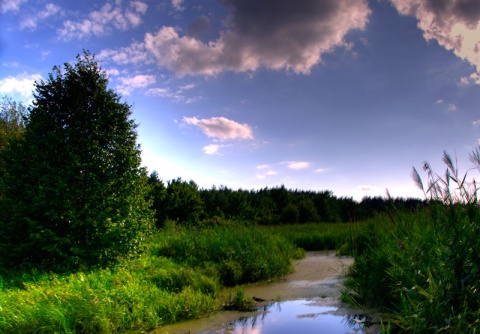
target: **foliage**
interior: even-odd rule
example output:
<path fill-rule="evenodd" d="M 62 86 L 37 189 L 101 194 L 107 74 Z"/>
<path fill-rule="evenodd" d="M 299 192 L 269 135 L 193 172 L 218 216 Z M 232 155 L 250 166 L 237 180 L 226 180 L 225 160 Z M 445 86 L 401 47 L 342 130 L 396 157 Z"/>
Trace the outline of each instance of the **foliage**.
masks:
<path fill-rule="evenodd" d="M 193 267 L 201 267 L 219 277 L 222 284 L 228 286 L 259 281 L 283 276 L 291 270 L 290 261 L 297 253 L 296 247 L 282 237 L 259 228 L 238 226 L 205 228 L 200 230 L 181 227 L 174 224 L 163 233 L 156 236 L 154 254 L 171 258 L 177 261 L 186 263 Z"/>
<path fill-rule="evenodd" d="M 418 173 L 414 168 L 413 176 L 415 181 L 430 200 L 428 208 L 415 214 L 401 212 L 377 218 L 365 232 L 355 254 L 355 264 L 351 269 L 346 284 L 348 288 L 345 294 L 346 299 L 362 305 L 377 307 L 386 312 L 385 319 L 402 332 L 425 333 L 445 332 L 454 333 L 471 333 L 480 331 L 479 311 L 480 307 L 480 284 L 478 280 L 480 273 L 480 250 L 478 242 L 480 235 L 480 213 L 476 197 L 477 189 L 475 181 L 467 182 L 467 174 L 460 176 L 453 160 L 445 151 L 443 159 L 448 168 L 443 178 L 433 172 L 428 163 L 423 164 L 428 177 L 426 189 Z M 471 156 L 478 168 L 478 148 Z"/>
<path fill-rule="evenodd" d="M 179 178 L 168 181 L 166 189 L 164 191 L 158 181 L 152 181 L 157 185 L 156 192 L 154 195 L 154 208 L 156 212 L 157 222 L 157 226 L 161 227 L 167 219 L 173 220 L 188 225 L 198 225 L 203 211 L 203 205 L 197 184 L 193 181 L 186 182 Z"/>
<path fill-rule="evenodd" d="M 0 333 L 49 333 L 53 332 L 72 333 L 113 333 L 135 330 L 147 330 L 166 324 L 199 317 L 223 308 L 248 309 L 252 304 L 252 299 L 245 296 L 241 288 L 235 288 L 233 294 L 221 289 L 220 281 L 230 285 L 243 281 L 265 280 L 280 277 L 289 272 L 291 260 L 297 253 L 296 248 L 280 236 L 270 236 L 269 232 L 256 227 L 231 226 L 227 228 L 208 228 L 200 231 L 177 226 L 169 223 L 167 228 L 157 231 L 147 251 L 137 258 L 126 260 L 111 268 L 63 275 L 9 270 L 9 275 L 0 276 Z"/>
<path fill-rule="evenodd" d="M 22 104 L 14 101 L 5 95 L 0 102 L 0 154 L 8 146 L 10 141 L 20 140 L 23 134 L 25 126 L 25 120 L 27 113 L 26 107 Z M 0 201 L 4 196 L 5 185 L 3 183 L 5 175 L 5 166 L 4 159 L 0 156 Z"/>
<path fill-rule="evenodd" d="M 155 212 L 155 219 L 157 227 L 161 227 L 163 224 L 165 218 L 163 216 L 162 207 L 166 197 L 166 188 L 163 182 L 159 177 L 157 172 L 153 171 L 150 175 L 148 181 L 150 188 L 150 201 L 152 210 Z"/>
<path fill-rule="evenodd" d="M 288 224 L 277 226 L 259 227 L 266 232 L 279 235 L 291 242 L 295 245 L 307 251 L 331 250 L 335 249 L 343 255 L 350 254 L 354 248 L 358 237 L 366 226 L 362 223 L 347 224 L 327 223 L 310 223 L 308 224 Z"/>
<path fill-rule="evenodd" d="M 137 136 L 129 105 L 120 102 L 119 95 L 107 88 L 108 78 L 90 53 L 86 52 L 83 56 L 77 56 L 77 62 L 73 65 L 66 63 L 63 68 L 55 67 L 47 80 L 36 84 L 35 97 L 22 140 L 16 140 L 2 153 L 5 163 L 5 198 L 2 202 L 0 222 L 2 231 L 0 239 L 0 254 L 5 266 L 40 266 L 47 269 L 65 270 L 106 264 L 120 257 L 139 252 L 152 224 L 152 214 L 145 199 L 148 190 L 146 171 L 140 167 L 140 149 L 136 142 Z"/>
<path fill-rule="evenodd" d="M 50 333 L 54 332 L 73 333 L 109 333 L 127 330 L 156 328 L 160 325 L 197 317 L 216 310 L 218 302 L 215 295 L 219 285 L 212 279 L 202 274 L 163 258 L 149 257 L 145 256 L 114 269 L 106 269 L 88 273 L 81 272 L 65 276 L 55 276 L 32 283 L 26 283 L 23 289 L 4 290 L 0 295 L 0 333 Z"/>
<path fill-rule="evenodd" d="M 27 115 L 27 111 L 26 107 L 22 104 L 17 102 L 6 96 L 4 96 L 0 103 L 0 152 L 7 146 L 9 141 L 17 139 L 22 135 L 25 127 L 25 119 Z"/>

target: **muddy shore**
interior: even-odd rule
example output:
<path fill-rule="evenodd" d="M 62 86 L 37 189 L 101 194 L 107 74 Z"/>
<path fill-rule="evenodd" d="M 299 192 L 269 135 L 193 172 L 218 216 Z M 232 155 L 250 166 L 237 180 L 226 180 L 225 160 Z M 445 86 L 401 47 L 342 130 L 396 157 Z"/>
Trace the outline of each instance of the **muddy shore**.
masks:
<path fill-rule="evenodd" d="M 337 257 L 334 251 L 325 251 L 321 252 L 308 252 L 305 258 L 294 261 L 293 266 L 295 270 L 280 281 L 242 286 L 246 296 L 251 296 L 265 301 L 257 306 L 275 301 L 282 301 L 308 299 L 322 306 L 331 306 L 338 307 L 336 313 L 347 316 L 359 312 L 350 309 L 340 301 L 340 296 L 343 280 L 342 276 L 348 267 L 353 264 L 353 259 L 349 257 Z M 227 324 L 239 318 L 251 316 L 253 312 L 223 311 L 200 319 L 180 323 L 161 327 L 152 332 L 156 334 L 165 333 L 171 334 L 196 333 L 229 333 Z"/>

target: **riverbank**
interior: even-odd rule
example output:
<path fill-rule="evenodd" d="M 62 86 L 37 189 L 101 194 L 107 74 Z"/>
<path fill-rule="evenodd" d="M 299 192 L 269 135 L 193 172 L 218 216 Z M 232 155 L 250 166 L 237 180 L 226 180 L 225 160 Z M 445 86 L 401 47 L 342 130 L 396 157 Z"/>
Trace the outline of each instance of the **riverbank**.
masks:
<path fill-rule="evenodd" d="M 239 331 L 235 329 L 236 320 L 243 319 L 244 323 L 248 323 L 247 319 L 258 318 L 265 320 L 265 316 L 270 313 L 278 312 L 278 307 L 273 310 L 268 305 L 279 306 L 284 309 L 282 317 L 286 316 L 287 308 L 291 314 L 291 304 L 281 304 L 287 301 L 293 301 L 300 302 L 293 309 L 293 319 L 303 319 L 302 325 L 306 319 L 322 320 L 322 316 L 336 317 L 340 326 L 347 326 L 348 319 L 354 319 L 351 328 L 355 326 L 358 330 L 361 323 L 362 315 L 360 311 L 351 309 L 341 301 L 341 295 L 343 276 L 348 268 L 353 264 L 353 257 L 339 257 L 335 255 L 335 251 L 322 251 L 320 252 L 307 252 L 305 258 L 293 261 L 294 271 L 283 279 L 275 282 L 251 284 L 242 286 L 246 296 L 254 297 L 257 302 L 257 312 L 247 312 L 223 311 L 198 319 L 161 327 L 150 333 L 160 334 L 207 333 L 235 333 Z M 242 328 L 241 333 L 253 333 L 252 328 Z M 316 309 L 324 310 L 316 313 Z M 309 306 L 306 310 L 305 305 Z"/>

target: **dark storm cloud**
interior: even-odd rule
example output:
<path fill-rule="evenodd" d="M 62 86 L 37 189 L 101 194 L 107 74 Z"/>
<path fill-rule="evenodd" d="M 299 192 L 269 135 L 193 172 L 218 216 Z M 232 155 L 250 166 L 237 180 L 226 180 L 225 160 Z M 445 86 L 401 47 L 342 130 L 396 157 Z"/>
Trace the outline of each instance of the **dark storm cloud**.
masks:
<path fill-rule="evenodd" d="M 209 32 L 211 28 L 211 22 L 209 17 L 208 16 L 202 15 L 194 20 L 190 23 L 187 29 L 188 33 L 188 36 L 198 39 L 203 39 Z"/>
<path fill-rule="evenodd" d="M 147 34 L 145 38 L 146 48 L 155 55 L 160 66 L 171 69 L 180 75 L 191 74 L 199 74 L 214 75 L 226 70 L 235 71 L 254 71 L 259 68 L 282 69 L 305 74 L 309 73 L 312 67 L 320 62 L 322 54 L 330 52 L 337 47 L 348 47 L 344 36 L 353 29 L 364 29 L 370 12 L 366 0 L 327 0 L 323 1 L 311 0 L 296 1 L 286 0 L 271 1 L 265 0 L 230 0 L 224 1 L 232 12 L 226 21 L 226 27 L 218 39 L 205 43 L 198 39 L 194 32 L 182 37 L 174 27 L 163 27 L 155 34 Z M 202 22 L 195 23 L 200 27 Z M 198 31 L 193 26 L 192 31 Z"/>

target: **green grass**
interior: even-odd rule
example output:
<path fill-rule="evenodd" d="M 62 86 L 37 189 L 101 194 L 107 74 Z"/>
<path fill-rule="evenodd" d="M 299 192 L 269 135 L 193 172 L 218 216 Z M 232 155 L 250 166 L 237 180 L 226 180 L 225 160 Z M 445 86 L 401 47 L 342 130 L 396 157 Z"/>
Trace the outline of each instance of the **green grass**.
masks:
<path fill-rule="evenodd" d="M 365 223 L 346 223 L 342 224 L 336 223 L 311 223 L 307 224 L 281 225 L 259 227 L 267 232 L 277 234 L 288 240 L 298 247 L 307 251 L 336 250 L 341 255 L 351 254 L 357 242 L 357 238 L 365 227 Z"/>
<path fill-rule="evenodd" d="M 355 263 L 350 269 L 343 298 L 352 304 L 379 309 L 383 314 L 383 323 L 391 324 L 391 331 L 410 333 L 480 333 L 480 210 L 477 195 L 478 189 L 475 182 L 466 182 L 466 174 L 460 177 L 451 157 L 445 151 L 443 159 L 447 167 L 444 179 L 433 172 L 428 163 L 423 164 L 428 176 L 428 182 L 425 188 L 418 172 L 414 170 L 413 175 L 415 182 L 431 200 L 428 208 L 415 214 L 398 212 L 378 217 L 367 224 L 367 228 L 357 236 L 357 247 L 355 247 Z M 480 168 L 480 151 L 476 150 L 471 157 L 476 166 Z"/>
<path fill-rule="evenodd" d="M 131 330 L 145 330 L 186 319 L 196 318 L 218 310 L 222 306 L 247 308 L 249 302 L 238 289 L 235 295 L 223 300 L 222 287 L 282 277 L 291 270 L 291 260 L 303 254 L 293 244 L 281 236 L 260 228 L 234 226 L 194 230 L 174 226 L 157 233 L 148 251 L 139 258 L 124 262 L 113 268 L 77 273 L 61 276 L 49 273 L 27 272 L 7 272 L 0 276 L 0 333 L 113 333 Z"/>
<path fill-rule="evenodd" d="M 215 227 L 206 229 L 192 230 L 178 227 L 170 229 L 156 237 L 152 251 L 156 255 L 170 258 L 180 263 L 185 263 L 206 273 L 220 278 L 221 284 L 225 286 L 234 286 L 239 284 L 255 282 L 284 276 L 291 271 L 291 259 L 304 255 L 294 245 L 283 237 L 266 229 L 252 226 L 248 227 L 238 226 L 236 227 Z"/>

